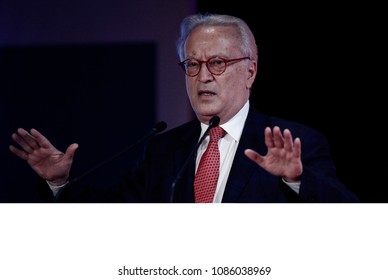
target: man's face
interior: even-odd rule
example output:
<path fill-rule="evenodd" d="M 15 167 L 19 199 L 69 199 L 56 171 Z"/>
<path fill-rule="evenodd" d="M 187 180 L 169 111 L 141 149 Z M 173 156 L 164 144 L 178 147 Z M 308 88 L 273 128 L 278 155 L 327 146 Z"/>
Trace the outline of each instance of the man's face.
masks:
<path fill-rule="evenodd" d="M 248 59 L 228 63 L 225 72 L 220 75 L 215 75 L 209 72 L 205 64 L 202 64 L 199 74 L 193 77 L 186 76 L 186 88 L 192 107 L 198 118 L 202 123 L 207 123 L 212 116 L 216 115 L 220 117 L 220 123 L 226 122 L 230 119 L 242 108 L 249 98 L 249 91 L 255 78 L 256 72 L 256 61 L 252 61 Z M 215 26 L 217 27 L 197 27 L 188 37 L 185 44 L 185 50 L 186 58 L 192 58 L 206 62 L 209 58 L 216 57 L 227 59 L 232 59 L 244 57 L 240 47 L 241 41 L 236 31 L 231 27 Z"/>

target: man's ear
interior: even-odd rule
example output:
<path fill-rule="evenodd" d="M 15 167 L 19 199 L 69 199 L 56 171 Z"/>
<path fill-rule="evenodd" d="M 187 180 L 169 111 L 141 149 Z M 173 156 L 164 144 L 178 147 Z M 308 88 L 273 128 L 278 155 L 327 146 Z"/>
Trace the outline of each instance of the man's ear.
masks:
<path fill-rule="evenodd" d="M 258 65 L 256 60 L 251 60 L 250 63 L 248 70 L 247 81 L 247 87 L 250 88 L 251 88 L 255 79 L 257 72 Z"/>

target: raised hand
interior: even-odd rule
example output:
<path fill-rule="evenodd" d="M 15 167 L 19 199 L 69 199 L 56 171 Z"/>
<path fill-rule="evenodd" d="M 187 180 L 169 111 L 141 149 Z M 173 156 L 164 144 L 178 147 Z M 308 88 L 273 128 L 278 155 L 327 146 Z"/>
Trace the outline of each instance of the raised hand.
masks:
<path fill-rule="evenodd" d="M 268 126 L 265 130 L 265 143 L 268 150 L 266 155 L 261 155 L 255 151 L 250 149 L 245 150 L 245 155 L 253 161 L 273 175 L 282 177 L 289 182 L 296 182 L 300 180 L 300 177 L 303 171 L 303 167 L 301 159 L 301 142 L 299 138 L 294 139 L 293 141 L 291 132 L 286 128 L 282 133 L 279 127 L 275 126 L 272 131 Z"/>
<path fill-rule="evenodd" d="M 67 148 L 66 153 L 60 151 L 52 145 L 48 139 L 35 129 L 31 129 L 30 133 L 23 128 L 19 128 L 16 132 L 12 134 L 12 139 L 21 147 L 19 148 L 12 145 L 9 146 L 10 151 L 22 159 L 27 161 L 27 162 L 31 167 L 39 176 L 48 181 L 53 185 L 63 185 L 68 179 L 75 152 L 78 147 L 78 144 L 74 143 Z"/>

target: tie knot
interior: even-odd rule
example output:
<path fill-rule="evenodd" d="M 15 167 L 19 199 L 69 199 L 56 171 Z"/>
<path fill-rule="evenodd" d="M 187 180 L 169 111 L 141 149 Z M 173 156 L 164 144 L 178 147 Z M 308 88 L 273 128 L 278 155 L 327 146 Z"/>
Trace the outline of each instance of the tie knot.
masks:
<path fill-rule="evenodd" d="M 216 127 L 210 129 L 210 141 L 213 142 L 218 142 L 218 140 L 226 135 L 226 131 L 222 128 L 220 126 L 216 126 Z"/>

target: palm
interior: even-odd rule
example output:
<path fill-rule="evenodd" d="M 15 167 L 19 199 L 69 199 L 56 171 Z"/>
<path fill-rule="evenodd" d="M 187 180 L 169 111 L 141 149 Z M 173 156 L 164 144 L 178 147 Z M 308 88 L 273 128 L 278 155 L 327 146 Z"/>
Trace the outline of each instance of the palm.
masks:
<path fill-rule="evenodd" d="M 29 154 L 27 161 L 35 172 L 42 177 L 48 180 L 52 180 L 54 178 L 61 177 L 68 173 L 67 171 L 72 162 L 68 163 L 66 162 L 66 158 L 63 153 L 53 147 L 54 148 L 45 148 L 43 147 L 37 150 L 35 150 L 33 154 Z"/>
<path fill-rule="evenodd" d="M 290 131 L 286 129 L 283 135 L 278 127 L 274 127 L 272 132 L 270 128 L 266 128 L 265 133 L 265 142 L 268 149 L 267 154 L 263 156 L 254 151 L 249 149 L 244 152 L 248 157 L 270 173 L 274 175 L 295 180 L 300 177 L 303 169 L 300 156 L 301 152 L 301 144 L 298 138 L 293 141 Z"/>

